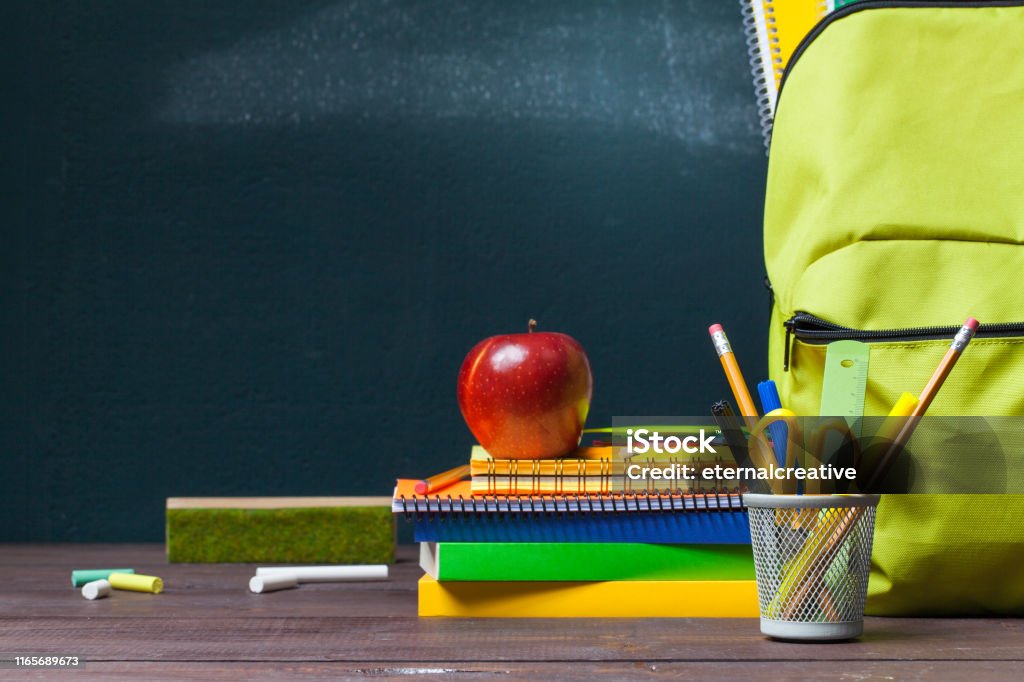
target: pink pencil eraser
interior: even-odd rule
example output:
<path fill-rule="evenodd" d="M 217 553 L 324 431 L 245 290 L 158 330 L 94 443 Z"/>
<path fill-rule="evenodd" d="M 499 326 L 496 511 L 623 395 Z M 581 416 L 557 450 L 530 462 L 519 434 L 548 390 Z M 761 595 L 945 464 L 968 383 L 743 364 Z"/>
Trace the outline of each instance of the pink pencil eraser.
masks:
<path fill-rule="evenodd" d="M 420 481 L 415 484 L 414 489 L 415 493 L 420 494 L 426 494 L 429 489 L 429 485 L 424 481 Z"/>
<path fill-rule="evenodd" d="M 969 327 L 973 331 L 977 331 L 979 326 L 979 322 L 973 317 L 969 317 L 964 324 L 964 326 Z"/>
<path fill-rule="evenodd" d="M 712 324 L 708 330 L 710 335 L 714 335 L 716 333 L 720 333 L 724 331 L 721 324 Z"/>

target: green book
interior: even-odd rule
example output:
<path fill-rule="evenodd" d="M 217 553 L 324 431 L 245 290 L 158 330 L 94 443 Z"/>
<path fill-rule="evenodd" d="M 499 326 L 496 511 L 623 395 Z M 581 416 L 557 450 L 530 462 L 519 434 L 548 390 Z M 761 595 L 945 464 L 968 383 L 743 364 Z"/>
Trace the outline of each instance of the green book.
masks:
<path fill-rule="evenodd" d="M 421 544 L 420 565 L 427 574 L 439 581 L 583 581 L 656 580 L 701 581 L 708 580 L 754 580 L 754 568 L 751 545 L 718 544 L 562 543 L 425 543 Z"/>

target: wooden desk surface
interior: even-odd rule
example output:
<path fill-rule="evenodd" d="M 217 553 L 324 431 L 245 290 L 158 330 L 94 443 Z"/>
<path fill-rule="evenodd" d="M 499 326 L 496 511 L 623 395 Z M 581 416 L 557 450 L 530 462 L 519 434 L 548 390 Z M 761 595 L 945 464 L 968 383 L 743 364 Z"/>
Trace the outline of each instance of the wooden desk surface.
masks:
<path fill-rule="evenodd" d="M 683 675 L 749 680 L 770 677 L 809 679 L 1020 679 L 1024 658 L 1024 621 L 1009 619 L 867 619 L 865 635 L 857 642 L 818 645 L 771 642 L 760 635 L 756 620 L 699 619 L 505 620 L 421 619 L 416 616 L 416 581 L 420 575 L 411 546 L 402 548 L 390 582 L 305 585 L 297 589 L 261 595 L 249 594 L 246 583 L 254 571 L 251 565 L 166 565 L 162 545 L 0 545 L 0 655 L 75 654 L 87 658 L 85 670 L 0 670 L 0 676 L 15 679 L 58 677 L 65 679 L 230 679 L 296 676 L 315 679 L 407 677 L 416 671 L 440 680 L 677 678 Z M 165 578 L 163 595 L 116 592 L 110 598 L 89 602 L 70 586 L 70 569 L 124 566 Z"/>

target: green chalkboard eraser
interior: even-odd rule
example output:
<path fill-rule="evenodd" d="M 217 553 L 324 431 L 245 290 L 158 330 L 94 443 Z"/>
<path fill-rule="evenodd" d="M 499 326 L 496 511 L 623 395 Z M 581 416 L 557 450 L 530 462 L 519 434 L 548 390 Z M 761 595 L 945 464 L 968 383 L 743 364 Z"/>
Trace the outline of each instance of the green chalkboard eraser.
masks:
<path fill-rule="evenodd" d="M 166 545 L 168 561 L 172 563 L 311 563 L 334 564 L 381 564 L 394 562 L 395 526 L 390 497 L 282 497 L 182 498 L 167 498 L 166 515 Z"/>

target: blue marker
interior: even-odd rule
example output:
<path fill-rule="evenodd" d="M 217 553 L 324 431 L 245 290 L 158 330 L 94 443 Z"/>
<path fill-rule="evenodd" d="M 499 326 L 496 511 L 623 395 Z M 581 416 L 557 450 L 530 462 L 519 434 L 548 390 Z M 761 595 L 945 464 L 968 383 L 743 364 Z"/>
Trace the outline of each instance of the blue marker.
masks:
<path fill-rule="evenodd" d="M 767 427 L 771 436 L 778 465 L 783 468 L 786 462 L 788 427 L 784 422 L 776 421 Z M 775 382 L 771 380 L 761 381 L 757 386 L 763 412 L 766 414 L 782 407 L 781 400 Z"/>

